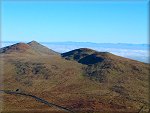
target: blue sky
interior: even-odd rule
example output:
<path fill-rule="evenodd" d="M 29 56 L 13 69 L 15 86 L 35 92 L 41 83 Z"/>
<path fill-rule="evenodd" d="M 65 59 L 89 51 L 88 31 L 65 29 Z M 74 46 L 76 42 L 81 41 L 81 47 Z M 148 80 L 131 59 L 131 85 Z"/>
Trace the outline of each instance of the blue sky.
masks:
<path fill-rule="evenodd" d="M 146 0 L 137 1 L 119 2 L 115 1 L 111 2 L 111 0 L 106 2 L 102 1 L 96 2 L 57 2 L 53 2 L 49 0 L 44 2 L 40 1 L 21 1 L 23 2 L 11 1 L 13 2 L 8 1 L 2 2 L 2 41 L 28 41 L 35 40 L 41 42 L 63 42 L 67 41 L 84 42 L 109 43 L 148 43 L 148 1 Z"/>

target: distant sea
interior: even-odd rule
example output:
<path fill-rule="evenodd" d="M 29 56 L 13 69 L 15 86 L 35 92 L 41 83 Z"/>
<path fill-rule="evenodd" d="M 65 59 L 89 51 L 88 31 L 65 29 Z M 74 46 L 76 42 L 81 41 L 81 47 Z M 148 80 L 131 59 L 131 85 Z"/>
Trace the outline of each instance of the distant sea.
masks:
<path fill-rule="evenodd" d="M 89 48 L 102 52 L 110 52 L 116 55 L 117 55 L 132 59 L 147 63 L 149 63 L 149 49 L 150 45 L 148 44 L 133 44 L 119 43 L 113 44 L 115 43 L 98 43 L 82 42 L 38 42 L 45 46 L 51 49 L 60 53 L 68 52 L 69 51 L 74 49 L 83 48 Z M 1 45 L 1 47 L 3 47 L 17 43 L 18 42 L 2 42 Z"/>

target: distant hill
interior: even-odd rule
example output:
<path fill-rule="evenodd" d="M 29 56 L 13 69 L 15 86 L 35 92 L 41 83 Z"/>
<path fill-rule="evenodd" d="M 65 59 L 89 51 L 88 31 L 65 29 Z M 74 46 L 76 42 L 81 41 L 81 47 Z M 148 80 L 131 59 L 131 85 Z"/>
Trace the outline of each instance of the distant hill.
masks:
<path fill-rule="evenodd" d="M 67 108 L 73 111 L 78 112 L 83 112 L 87 113 L 92 112 L 123 112 L 123 111 L 136 113 L 142 108 L 143 112 L 148 112 L 149 98 L 148 94 L 149 92 L 149 64 L 144 63 L 118 56 L 108 52 L 100 52 L 87 48 L 81 48 L 77 49 L 64 53 L 60 54 L 44 46 L 37 42 L 33 41 L 28 43 L 19 43 L 9 46 L 0 49 L 0 69 L 2 70 L 1 74 L 3 77 L 3 81 L 0 85 L 0 89 L 23 92 L 23 93 L 35 95 L 44 99 L 45 100 Z M 4 104 L 3 108 L 5 112 L 15 110 L 20 111 L 25 110 L 25 112 L 32 110 L 36 110 L 41 112 L 45 110 L 51 112 L 57 111 L 56 108 L 49 107 L 29 98 L 22 96 L 18 95 L 14 95 L 4 94 Z"/>

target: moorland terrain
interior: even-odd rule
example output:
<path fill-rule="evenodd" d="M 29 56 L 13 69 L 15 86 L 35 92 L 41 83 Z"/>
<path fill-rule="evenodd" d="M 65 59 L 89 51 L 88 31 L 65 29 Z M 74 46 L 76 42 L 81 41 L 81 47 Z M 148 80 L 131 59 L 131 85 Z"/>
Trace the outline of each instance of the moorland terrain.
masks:
<path fill-rule="evenodd" d="M 134 113 L 143 112 L 148 112 L 149 110 L 149 64 L 125 58 L 112 54 L 108 52 L 100 52 L 87 48 L 81 48 L 77 49 L 61 54 L 50 49 L 46 47 L 35 41 L 27 43 L 19 43 L 5 47 L 0 49 L 0 67 L 1 81 L 0 85 L 1 107 L 3 113 L 13 112 L 31 112 L 29 113 L 38 112 L 46 112 L 50 113 L 66 111 L 69 112 L 83 112 L 87 113 L 92 112 L 103 112 L 101 113 L 110 112 L 136 112 Z"/>

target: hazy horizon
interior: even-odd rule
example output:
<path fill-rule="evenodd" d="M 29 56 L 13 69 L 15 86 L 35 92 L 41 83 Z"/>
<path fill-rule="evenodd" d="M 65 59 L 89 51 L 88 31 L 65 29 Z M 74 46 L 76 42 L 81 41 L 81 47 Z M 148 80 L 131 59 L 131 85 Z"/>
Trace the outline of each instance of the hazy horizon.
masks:
<path fill-rule="evenodd" d="M 130 43 L 118 42 L 114 43 L 116 42 L 112 43 L 108 42 L 109 43 L 105 42 L 95 42 L 81 41 L 39 41 L 33 40 L 25 41 L 21 41 L 15 40 L 11 41 L 5 40 L 6 41 L 1 40 L 1 42 L 7 43 L 8 42 L 12 42 L 17 43 L 21 42 L 25 43 L 29 42 L 34 41 L 41 43 L 68 43 L 66 42 L 73 43 L 89 43 L 102 44 L 129 44 L 140 45 L 144 45 L 142 44 L 146 45 L 150 45 L 149 41 L 148 43 Z"/>

